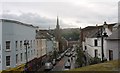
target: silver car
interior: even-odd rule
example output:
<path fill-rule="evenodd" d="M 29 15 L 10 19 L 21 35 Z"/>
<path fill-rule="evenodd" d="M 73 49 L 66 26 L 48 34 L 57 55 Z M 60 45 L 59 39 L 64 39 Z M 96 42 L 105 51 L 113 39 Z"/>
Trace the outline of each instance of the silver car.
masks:
<path fill-rule="evenodd" d="M 45 70 L 51 70 L 53 67 L 52 63 L 50 62 L 46 62 L 45 65 Z"/>
<path fill-rule="evenodd" d="M 71 65 L 70 61 L 69 60 L 65 63 L 64 68 L 65 69 L 70 69 Z"/>
<path fill-rule="evenodd" d="M 56 59 L 53 59 L 52 62 L 53 65 L 56 65 Z"/>

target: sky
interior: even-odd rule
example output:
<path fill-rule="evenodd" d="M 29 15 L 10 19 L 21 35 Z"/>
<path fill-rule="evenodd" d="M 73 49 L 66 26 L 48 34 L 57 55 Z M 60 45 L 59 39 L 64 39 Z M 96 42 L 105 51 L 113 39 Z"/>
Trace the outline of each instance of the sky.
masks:
<path fill-rule="evenodd" d="M 118 1 L 120 0 L 0 0 L 0 18 L 2 18 L 16 20 L 26 23 L 36 25 L 34 26 L 38 26 L 42 29 L 54 28 L 56 27 L 56 23 L 57 15 L 59 18 L 59 23 L 61 28 L 78 28 L 82 27 L 83 28 L 89 26 L 95 26 L 96 24 L 101 25 L 105 20 L 108 23 L 114 23 L 118 22 Z"/>

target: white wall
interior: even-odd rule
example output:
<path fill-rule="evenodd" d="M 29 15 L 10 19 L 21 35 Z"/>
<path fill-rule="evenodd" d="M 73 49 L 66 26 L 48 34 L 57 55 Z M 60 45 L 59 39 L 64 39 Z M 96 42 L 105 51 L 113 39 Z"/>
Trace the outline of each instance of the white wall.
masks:
<path fill-rule="evenodd" d="M 37 53 L 36 54 L 37 58 L 40 58 L 42 55 L 42 40 L 40 39 L 36 39 L 36 43 Z"/>
<path fill-rule="evenodd" d="M 100 45 L 101 47 L 101 43 L 100 39 L 94 38 L 86 38 L 85 41 L 85 45 L 83 45 L 87 47 L 87 50 L 85 51 L 89 52 L 87 53 L 93 57 L 95 57 L 95 53 L 94 50 L 97 49 L 98 51 L 98 57 L 101 58 L 101 49 Z M 94 40 L 97 39 L 98 41 L 98 46 L 94 46 Z M 85 47 L 84 46 L 84 48 L 85 48 Z"/>
<path fill-rule="evenodd" d="M 49 40 L 47 40 L 47 55 L 49 52 L 53 52 L 54 51 L 53 46 L 53 41 Z"/>
<path fill-rule="evenodd" d="M 2 70 L 2 22 L 0 20 L 0 70 Z"/>
<path fill-rule="evenodd" d="M 47 51 L 47 40 L 45 39 L 41 39 L 42 41 L 42 56 L 46 55 Z"/>
<path fill-rule="evenodd" d="M 115 60 L 119 58 L 118 53 L 118 49 L 120 49 L 118 46 L 118 40 L 108 40 L 107 43 L 106 52 L 107 60 L 109 60 L 109 50 L 113 50 L 113 60 Z"/>
<path fill-rule="evenodd" d="M 20 48 L 19 44 L 20 46 L 20 42 L 21 40 L 23 45 L 24 43 L 24 40 L 28 40 L 31 41 L 32 39 L 32 43 L 35 39 L 35 34 L 36 36 L 35 29 L 35 28 L 30 27 L 14 23 L 8 22 L 4 22 L 2 28 L 3 28 L 2 31 L 3 29 L 2 33 L 3 39 L 2 37 L 3 42 L 2 40 L 3 46 L 2 44 L 3 48 L 2 54 L 3 56 L 2 55 L 3 59 L 2 57 L 3 64 L 2 62 L 3 66 L 2 64 L 2 70 L 5 69 L 7 69 L 6 64 L 6 56 L 9 55 L 11 56 L 11 63 L 10 67 L 12 67 L 12 68 L 17 66 L 18 65 L 22 64 L 26 62 L 25 57 L 25 49 L 24 44 L 22 48 L 21 50 Z M 5 45 L 5 41 L 7 41 L 7 40 L 11 41 L 11 51 L 10 52 L 6 52 Z M 30 52 L 30 56 L 28 56 L 28 60 L 32 60 L 35 56 L 35 53 L 33 56 L 31 53 L 31 49 L 33 52 L 35 48 L 36 49 L 34 44 L 33 43 L 32 48 L 29 48 L 28 51 Z M 16 51 L 15 45 L 15 41 L 18 41 L 18 51 Z M 18 54 L 19 58 L 18 57 L 19 61 L 18 64 L 16 64 L 16 54 Z M 20 58 L 20 53 L 23 53 L 23 60 L 21 63 Z"/>

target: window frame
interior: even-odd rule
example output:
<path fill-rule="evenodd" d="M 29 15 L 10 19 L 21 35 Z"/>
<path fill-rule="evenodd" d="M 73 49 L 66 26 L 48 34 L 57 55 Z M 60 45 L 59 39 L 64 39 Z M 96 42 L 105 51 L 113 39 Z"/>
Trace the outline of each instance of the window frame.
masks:
<path fill-rule="evenodd" d="M 96 39 L 94 39 L 94 46 L 98 46 L 98 40 Z"/>
<path fill-rule="evenodd" d="M 20 49 L 22 49 L 22 41 L 20 41 Z"/>
<path fill-rule="evenodd" d="M 16 54 L 16 64 L 18 64 L 18 54 Z"/>
<path fill-rule="evenodd" d="M 11 49 L 11 41 L 8 40 L 6 41 L 5 42 L 6 51 L 10 51 Z M 7 43 L 8 41 L 9 43 L 10 44 Z M 8 49 L 8 47 L 9 47 L 9 48 Z"/>
<path fill-rule="evenodd" d="M 11 61 L 10 56 L 6 56 L 6 67 L 10 67 L 11 64 L 10 63 L 10 59 Z M 9 57 L 9 61 L 8 58 L 7 57 Z M 8 63 L 9 65 L 7 65 Z"/>

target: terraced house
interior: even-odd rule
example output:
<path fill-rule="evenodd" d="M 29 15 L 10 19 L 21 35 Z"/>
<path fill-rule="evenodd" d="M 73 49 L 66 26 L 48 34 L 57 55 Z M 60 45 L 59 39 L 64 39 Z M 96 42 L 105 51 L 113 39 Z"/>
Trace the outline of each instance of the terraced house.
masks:
<path fill-rule="evenodd" d="M 26 63 L 26 60 L 28 60 L 28 62 L 34 59 L 35 57 L 36 59 L 36 52 L 35 43 L 36 29 L 38 28 L 32 25 L 27 24 L 17 21 L 14 20 L 0 19 L 0 71 L 5 70 L 10 68 L 14 68 L 22 64 Z M 26 51 L 26 48 L 25 43 L 26 39 L 28 42 L 28 46 Z M 27 53 L 27 57 L 26 55 Z"/>

